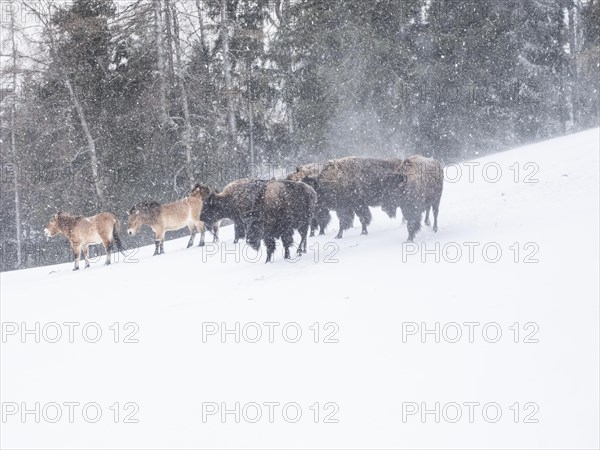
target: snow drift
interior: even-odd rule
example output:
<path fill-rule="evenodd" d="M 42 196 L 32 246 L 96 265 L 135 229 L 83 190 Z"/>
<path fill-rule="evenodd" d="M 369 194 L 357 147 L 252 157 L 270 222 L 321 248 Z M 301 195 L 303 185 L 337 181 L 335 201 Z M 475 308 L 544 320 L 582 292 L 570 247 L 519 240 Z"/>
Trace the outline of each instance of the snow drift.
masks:
<path fill-rule="evenodd" d="M 512 448 L 543 447 L 598 448 L 599 309 L 598 274 L 599 220 L 599 129 L 595 129 L 447 167 L 437 235 L 425 226 L 412 245 L 406 244 L 406 226 L 375 209 L 369 236 L 361 236 L 359 226 L 347 231 L 343 240 L 334 240 L 337 222 L 333 220 L 326 236 L 309 239 L 309 253 L 298 260 L 284 261 L 278 245 L 274 264 L 264 265 L 264 255 L 232 241 L 233 227 L 223 228 L 221 244 L 185 249 L 187 238 L 165 242 L 165 255 L 152 257 L 153 243 L 105 268 L 101 257 L 88 269 L 73 273 L 71 263 L 1 274 L 1 382 L 2 416 L 0 445 L 4 448 L 274 448 L 302 447 L 391 448 Z"/>

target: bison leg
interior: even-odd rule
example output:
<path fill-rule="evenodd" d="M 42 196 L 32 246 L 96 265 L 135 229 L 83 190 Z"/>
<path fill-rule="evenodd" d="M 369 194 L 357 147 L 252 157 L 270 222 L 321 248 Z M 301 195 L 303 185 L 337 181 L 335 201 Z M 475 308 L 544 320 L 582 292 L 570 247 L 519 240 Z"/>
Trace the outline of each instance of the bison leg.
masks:
<path fill-rule="evenodd" d="M 320 230 L 319 235 L 325 235 L 325 231 L 331 219 L 330 211 L 327 209 L 316 210 L 317 223 L 318 222 Z"/>
<path fill-rule="evenodd" d="M 436 232 L 438 231 L 438 220 L 439 206 L 440 200 L 438 199 L 434 204 L 432 208 L 433 210 L 433 216 L 434 220 L 433 231 Z"/>
<path fill-rule="evenodd" d="M 421 226 L 421 216 L 420 214 L 415 217 L 411 218 L 407 218 L 408 239 L 406 240 L 409 242 L 413 242 L 415 236 L 418 231 L 420 230 Z"/>
<path fill-rule="evenodd" d="M 301 240 L 296 254 L 300 255 L 303 253 L 307 253 L 307 242 L 308 228 L 309 228 L 308 224 L 305 225 L 299 228 L 299 232 L 301 236 Z M 313 236 L 313 234 L 310 235 Z"/>
<path fill-rule="evenodd" d="M 430 207 L 427 207 L 426 210 L 425 218 L 424 223 L 426 226 L 430 226 L 431 225 L 429 216 L 430 212 Z"/>
<path fill-rule="evenodd" d="M 160 244 L 160 254 L 164 254 L 164 239 L 165 238 L 161 239 Z"/>
<path fill-rule="evenodd" d="M 367 235 L 368 233 L 367 226 L 371 223 L 372 215 L 368 206 L 362 205 L 356 209 L 356 213 L 360 220 L 362 227 L 361 235 Z"/>
<path fill-rule="evenodd" d="M 310 237 L 314 237 L 315 233 L 315 232 L 319 227 L 318 222 L 316 218 L 313 218 L 311 222 L 310 231 Z"/>
<path fill-rule="evenodd" d="M 235 220 L 234 223 L 234 243 L 238 243 L 239 239 L 245 237 L 245 228 L 244 224 L 242 220 Z"/>
<path fill-rule="evenodd" d="M 343 236 L 343 232 L 351 227 L 353 223 L 354 217 L 354 213 L 352 209 L 344 208 L 336 210 L 339 218 L 339 229 L 338 233 L 335 238 L 340 240 Z"/>
<path fill-rule="evenodd" d="M 272 262 L 273 260 L 273 255 L 276 246 L 274 238 L 265 238 L 264 241 L 265 241 L 265 245 L 267 249 L 267 256 L 266 263 Z"/>
<path fill-rule="evenodd" d="M 159 240 L 155 240 L 155 250 L 153 256 L 159 255 L 160 253 L 160 245 L 161 241 Z"/>
<path fill-rule="evenodd" d="M 293 230 L 287 230 L 281 237 L 284 248 L 284 259 L 290 259 L 290 248 L 293 244 Z M 301 248 L 302 242 L 298 250 L 298 254 L 301 254 Z M 308 228 L 306 228 L 306 233 L 308 230 Z"/>

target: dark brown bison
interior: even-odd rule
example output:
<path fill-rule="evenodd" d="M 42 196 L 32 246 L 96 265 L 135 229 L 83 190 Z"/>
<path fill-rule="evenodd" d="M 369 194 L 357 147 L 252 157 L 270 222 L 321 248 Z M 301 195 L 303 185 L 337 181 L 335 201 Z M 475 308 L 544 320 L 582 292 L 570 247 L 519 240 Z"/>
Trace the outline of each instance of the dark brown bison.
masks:
<path fill-rule="evenodd" d="M 307 235 L 314 213 L 317 201 L 317 195 L 314 189 L 304 183 L 287 180 L 276 181 L 261 182 L 261 192 L 256 201 L 253 208 L 244 215 L 244 219 L 246 227 L 246 240 L 249 245 L 256 250 L 260 249 L 261 240 L 264 240 L 267 251 L 266 263 L 272 261 L 275 248 L 275 240 L 281 238 L 284 248 L 284 259 L 290 259 L 290 253 L 289 249 L 293 242 L 294 230 L 298 230 L 301 236 L 301 240 L 299 244 L 297 254 L 307 253 Z"/>
<path fill-rule="evenodd" d="M 311 224 L 310 237 L 314 236 L 316 230 L 319 229 L 319 235 L 324 235 L 327 227 L 331 220 L 331 216 L 329 210 L 326 208 L 321 208 L 317 207 L 315 211 L 315 216 Z M 297 181 L 301 181 L 308 177 L 317 177 L 323 166 L 317 163 L 310 163 L 304 165 L 298 166 L 295 171 L 287 176 L 286 180 Z"/>
<path fill-rule="evenodd" d="M 265 181 L 249 179 L 238 179 L 230 183 L 220 192 L 211 192 L 206 198 L 200 215 L 200 219 L 207 224 L 212 224 L 224 218 L 228 218 L 234 220 L 234 243 L 238 242 L 240 238 L 244 238 L 246 234 L 243 216 L 244 213 L 251 210 L 258 197 L 262 191 L 263 184 Z"/>
<path fill-rule="evenodd" d="M 306 177 L 310 176 L 313 177 L 317 176 L 320 172 L 323 166 L 317 163 L 311 163 L 303 165 L 296 167 L 295 171 L 287 176 L 286 179 L 292 181 L 301 181 Z"/>
<path fill-rule="evenodd" d="M 393 202 L 398 203 L 407 222 L 408 236 L 408 241 L 412 242 L 416 233 L 420 230 L 423 212 L 426 212 L 425 225 L 429 226 L 429 210 L 433 211 L 433 231 L 437 233 L 439 207 L 443 189 L 443 164 L 436 160 L 418 155 L 414 155 L 404 160 L 398 172 L 388 177 L 388 182 L 392 189 L 391 197 Z"/>
<path fill-rule="evenodd" d="M 398 159 L 392 159 L 388 160 L 372 158 L 347 157 L 328 162 L 316 177 L 306 177 L 302 180 L 313 187 L 318 195 L 318 203 L 317 210 L 335 210 L 338 216 L 340 225 L 336 238 L 342 238 L 344 230 L 348 229 L 352 226 L 355 213 L 359 218 L 362 225 L 362 234 L 368 234 L 367 228 L 373 218 L 368 206 L 382 206 L 383 210 L 391 217 L 395 217 L 396 210 L 399 205 L 394 203 L 394 198 L 390 196 L 389 187 L 387 183 L 388 177 L 399 170 L 402 160 Z"/>
<path fill-rule="evenodd" d="M 79 263 L 81 252 L 83 252 L 85 263 L 85 268 L 89 268 L 89 245 L 102 243 L 107 251 L 106 265 L 110 265 L 113 245 L 116 245 L 118 250 L 123 252 L 124 248 L 119 236 L 118 231 L 120 225 L 118 219 L 112 214 L 107 212 L 103 212 L 91 217 L 74 216 L 65 212 L 60 212 L 53 216 L 48 224 L 44 229 L 44 233 L 46 237 L 52 237 L 58 234 L 62 234 L 69 240 L 75 259 L 74 270 L 79 270 Z"/>

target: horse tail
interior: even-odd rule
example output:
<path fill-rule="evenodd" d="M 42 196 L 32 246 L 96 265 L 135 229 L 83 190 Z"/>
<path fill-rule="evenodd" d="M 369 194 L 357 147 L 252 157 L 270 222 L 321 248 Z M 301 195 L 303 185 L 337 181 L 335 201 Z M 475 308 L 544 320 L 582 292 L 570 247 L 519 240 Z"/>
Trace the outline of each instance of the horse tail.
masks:
<path fill-rule="evenodd" d="M 117 219 L 114 224 L 113 227 L 113 238 L 115 245 L 116 243 L 117 248 L 121 253 L 125 254 L 125 250 L 126 250 L 120 238 L 118 230 L 119 230 L 120 226 L 119 220 Z"/>

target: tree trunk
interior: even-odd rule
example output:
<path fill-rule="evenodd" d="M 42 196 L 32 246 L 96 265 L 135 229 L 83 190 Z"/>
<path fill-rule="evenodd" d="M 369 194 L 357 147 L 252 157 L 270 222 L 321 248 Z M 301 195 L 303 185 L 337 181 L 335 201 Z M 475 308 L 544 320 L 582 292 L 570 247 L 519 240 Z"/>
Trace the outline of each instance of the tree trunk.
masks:
<path fill-rule="evenodd" d="M 190 190 L 194 181 L 192 170 L 192 130 L 189 109 L 188 97 L 186 91 L 181 58 L 181 48 L 179 38 L 179 23 L 176 9 L 173 3 L 172 15 L 174 35 L 174 42 L 176 58 L 176 75 L 181 97 L 184 120 L 184 127 L 182 133 L 182 140 L 185 150 L 185 155 L 186 159 L 185 166 L 185 171 Z"/>
<path fill-rule="evenodd" d="M 70 81 L 67 74 L 63 70 L 59 69 L 61 74 L 64 78 L 64 83 L 69 92 L 70 98 L 77 112 L 87 143 L 88 150 L 90 154 L 90 166 L 92 173 L 92 179 L 96 195 L 101 208 L 105 206 L 105 197 L 99 174 L 99 164 L 94 141 L 91 135 L 84 111 L 74 87 Z M 50 40 L 49 50 L 53 58 L 57 61 L 56 49 L 52 30 L 45 16 L 36 9 L 30 6 L 24 2 L 23 4 L 44 24 Z"/>
<path fill-rule="evenodd" d="M 294 116 L 293 95 L 291 91 L 291 87 L 293 75 L 293 50 L 288 39 L 286 46 L 288 50 L 287 57 L 287 65 L 286 69 L 287 73 L 286 89 L 287 93 L 287 105 L 288 131 L 291 137 L 295 133 Z M 284 6 L 283 17 L 285 22 L 282 26 L 291 28 L 290 10 L 290 0 L 284 0 Z M 290 36 L 291 29 L 287 29 L 286 32 L 286 36 Z"/>
<path fill-rule="evenodd" d="M 161 0 L 153 0 L 155 24 L 155 42 L 157 54 L 158 77 L 159 87 L 159 95 L 160 121 L 163 126 L 171 127 L 175 126 L 168 113 L 166 80 L 165 57 L 163 34 L 163 24 L 161 6 Z"/>
<path fill-rule="evenodd" d="M 201 2 L 201 0 L 195 0 L 196 7 L 198 12 L 198 19 L 199 23 L 200 39 L 201 46 L 204 50 L 205 42 L 204 24 L 203 21 L 203 10 Z"/>
<path fill-rule="evenodd" d="M 569 39 L 569 49 L 570 47 L 569 60 L 570 88 L 569 92 L 570 94 L 569 109 L 571 124 L 571 128 L 578 128 L 580 124 L 579 111 L 577 103 L 579 96 L 578 88 L 579 86 L 579 76 L 576 61 L 576 57 L 579 50 L 577 44 L 577 35 L 578 21 L 576 16 L 577 14 L 577 7 L 572 0 L 571 0 L 568 6 L 568 25 L 569 29 L 568 33 Z"/>
<path fill-rule="evenodd" d="M 174 69 L 173 52 L 174 54 L 173 47 L 174 33 L 176 34 L 171 24 L 174 23 L 172 18 L 172 14 L 171 10 L 173 9 L 173 14 L 176 13 L 174 5 L 171 4 L 171 0 L 164 0 L 165 4 L 164 8 L 165 16 L 166 28 L 167 44 L 167 59 L 168 65 L 169 81 L 173 82 L 172 81 L 175 77 Z"/>
<path fill-rule="evenodd" d="M 234 101 L 234 92 L 231 74 L 231 67 L 229 47 L 229 34 L 227 6 L 227 0 L 221 0 L 221 35 L 223 55 L 223 67 L 225 82 L 228 116 L 229 146 L 235 156 L 237 157 L 240 164 L 243 162 L 238 152 L 237 145 L 237 128 Z M 240 174 L 242 177 L 244 174 Z"/>
<path fill-rule="evenodd" d="M 76 110 L 85 136 L 90 157 L 90 161 L 92 174 L 92 179 L 97 197 L 99 201 L 99 207 L 102 208 L 106 205 L 104 193 L 99 174 L 99 166 L 95 144 L 90 132 L 86 117 L 74 87 L 68 78 L 68 76 L 65 76 L 65 84 L 69 92 L 71 100 Z"/>
<path fill-rule="evenodd" d="M 249 112 L 249 129 L 250 151 L 250 172 L 249 174 L 251 178 L 255 178 L 255 161 L 254 138 L 254 96 L 252 84 L 253 80 L 252 62 L 250 60 L 248 63 L 248 70 L 250 77 L 250 81 L 248 84 Z"/>
<path fill-rule="evenodd" d="M 17 169 L 14 174 L 14 191 L 15 213 L 16 236 L 17 258 L 16 269 L 21 268 L 22 264 L 21 219 L 21 207 L 20 196 L 19 175 L 20 173 L 18 161 L 18 156 L 16 146 L 16 134 L 15 130 L 16 122 L 16 101 L 17 79 L 17 50 L 15 36 L 15 12 L 11 10 L 11 33 L 12 55 L 13 65 L 12 69 L 13 97 L 11 107 L 11 113 L 10 117 L 11 123 L 10 129 L 11 147 L 13 160 Z M 10 5 L 12 10 L 13 4 Z"/>

